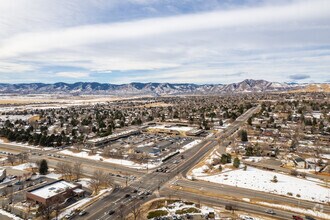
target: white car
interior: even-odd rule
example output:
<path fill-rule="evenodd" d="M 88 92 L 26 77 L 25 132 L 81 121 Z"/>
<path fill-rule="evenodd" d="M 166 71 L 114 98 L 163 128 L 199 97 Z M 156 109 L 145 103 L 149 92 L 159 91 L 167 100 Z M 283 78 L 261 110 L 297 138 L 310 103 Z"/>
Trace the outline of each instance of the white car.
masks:
<path fill-rule="evenodd" d="M 267 209 L 265 212 L 269 214 L 275 215 L 275 212 L 271 209 Z"/>

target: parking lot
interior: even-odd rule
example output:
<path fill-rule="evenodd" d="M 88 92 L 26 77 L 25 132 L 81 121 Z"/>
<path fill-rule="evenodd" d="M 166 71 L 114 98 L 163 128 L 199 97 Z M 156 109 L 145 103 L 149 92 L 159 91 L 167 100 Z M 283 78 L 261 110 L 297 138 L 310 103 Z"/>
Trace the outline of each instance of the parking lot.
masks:
<path fill-rule="evenodd" d="M 149 155 L 153 159 L 160 159 L 165 157 L 173 152 L 177 151 L 184 145 L 189 143 L 195 139 L 188 137 L 175 137 L 159 134 L 155 134 L 143 133 L 136 135 L 132 135 L 128 137 L 122 138 L 112 142 L 106 147 L 111 147 L 111 149 L 118 151 L 122 151 L 122 154 L 130 155 L 131 154 L 140 154 Z"/>

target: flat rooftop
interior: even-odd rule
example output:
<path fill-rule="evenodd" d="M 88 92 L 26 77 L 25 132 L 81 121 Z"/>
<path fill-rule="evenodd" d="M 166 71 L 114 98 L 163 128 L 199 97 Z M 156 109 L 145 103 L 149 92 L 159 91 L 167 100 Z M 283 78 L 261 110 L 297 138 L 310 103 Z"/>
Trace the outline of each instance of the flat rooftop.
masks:
<path fill-rule="evenodd" d="M 45 186 L 43 187 L 38 188 L 34 190 L 30 191 L 30 193 L 42 198 L 46 199 L 52 197 L 65 191 L 72 188 L 77 187 L 77 185 L 72 184 L 63 180 L 61 180 Z"/>
<path fill-rule="evenodd" d="M 196 128 L 185 126 L 180 126 L 164 125 L 156 125 L 154 126 L 150 126 L 149 129 L 154 129 L 169 130 L 173 130 L 181 132 L 187 132 L 195 129 Z"/>
<path fill-rule="evenodd" d="M 128 134 L 134 133 L 140 131 L 137 129 L 130 129 L 132 130 L 128 130 L 117 133 L 112 134 L 104 137 L 96 138 L 91 139 L 86 142 L 90 143 L 94 143 L 110 139 L 118 137 L 125 135 L 130 135 Z"/>

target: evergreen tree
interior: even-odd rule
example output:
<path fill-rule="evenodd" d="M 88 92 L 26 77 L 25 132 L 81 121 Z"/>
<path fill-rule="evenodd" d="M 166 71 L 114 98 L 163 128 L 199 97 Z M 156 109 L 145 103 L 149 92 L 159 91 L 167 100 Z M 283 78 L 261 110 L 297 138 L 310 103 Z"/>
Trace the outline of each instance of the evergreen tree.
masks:
<path fill-rule="evenodd" d="M 248 120 L 248 124 L 251 125 L 252 125 L 252 118 L 251 116 Z"/>
<path fill-rule="evenodd" d="M 242 143 L 243 142 L 247 142 L 248 140 L 248 136 L 246 131 L 245 130 L 241 130 L 240 135 Z"/>
<path fill-rule="evenodd" d="M 236 157 L 233 162 L 233 166 L 236 168 L 239 168 L 240 164 L 240 162 L 239 158 Z"/>
<path fill-rule="evenodd" d="M 46 160 L 44 159 L 42 160 L 41 161 L 39 167 L 39 172 L 42 176 L 43 175 L 47 174 L 48 170 L 48 165 Z"/>

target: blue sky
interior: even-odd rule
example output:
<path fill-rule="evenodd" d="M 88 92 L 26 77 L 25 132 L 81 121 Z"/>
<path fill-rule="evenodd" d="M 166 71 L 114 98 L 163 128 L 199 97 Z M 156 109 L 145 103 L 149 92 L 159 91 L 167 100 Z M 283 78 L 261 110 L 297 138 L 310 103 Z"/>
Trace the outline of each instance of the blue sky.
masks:
<path fill-rule="evenodd" d="M 45 82 L 66 82 L 91 81 L 112 83 L 147 82 L 199 83 L 226 83 L 237 82 L 247 78 L 284 82 L 330 82 L 330 1 L 326 0 L 156 0 L 24 0 L 16 1 L 0 0 L 0 83 Z"/>

